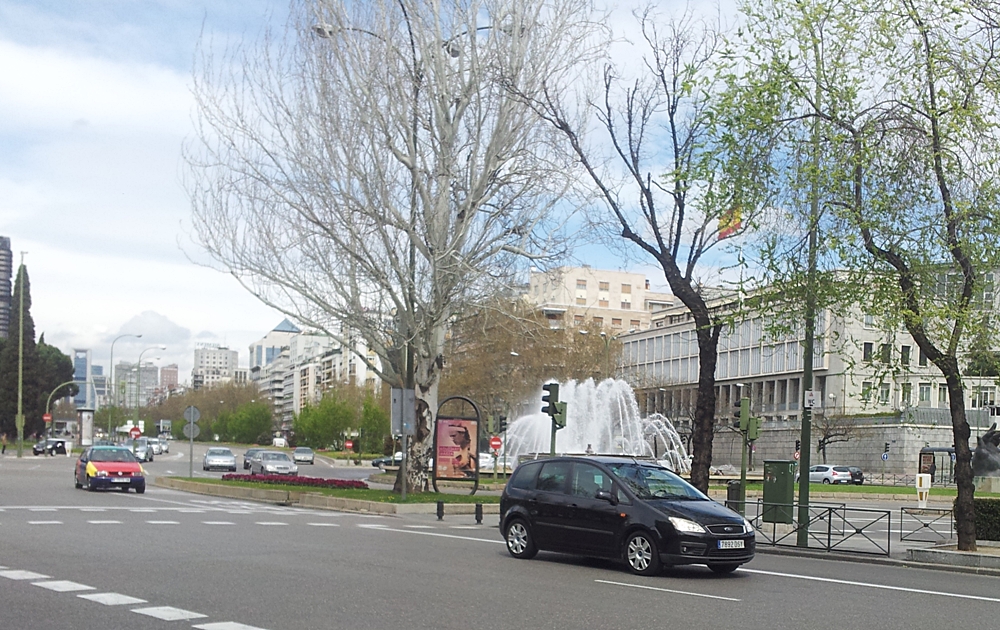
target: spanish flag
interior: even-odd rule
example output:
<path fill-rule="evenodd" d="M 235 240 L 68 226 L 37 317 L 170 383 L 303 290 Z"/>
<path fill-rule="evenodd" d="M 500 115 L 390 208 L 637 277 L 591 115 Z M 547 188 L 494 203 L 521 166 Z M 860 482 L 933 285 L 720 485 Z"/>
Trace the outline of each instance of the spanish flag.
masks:
<path fill-rule="evenodd" d="M 733 208 L 725 212 L 720 216 L 718 226 L 718 240 L 722 240 L 731 236 L 741 229 L 742 225 L 742 212 L 740 206 L 734 206 Z"/>

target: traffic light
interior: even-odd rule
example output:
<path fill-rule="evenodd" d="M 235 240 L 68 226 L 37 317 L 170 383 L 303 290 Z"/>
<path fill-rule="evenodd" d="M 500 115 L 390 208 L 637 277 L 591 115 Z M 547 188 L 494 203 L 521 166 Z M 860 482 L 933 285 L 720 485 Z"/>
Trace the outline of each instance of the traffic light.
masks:
<path fill-rule="evenodd" d="M 507 429 L 507 417 L 501 414 L 498 418 L 497 428 L 499 433 L 505 433 Z"/>
<path fill-rule="evenodd" d="M 753 441 L 759 439 L 762 425 L 762 417 L 751 417 L 749 421 L 749 425 L 747 433 L 747 439 Z"/>
<path fill-rule="evenodd" d="M 489 434 L 494 435 L 497 433 L 497 420 L 496 416 L 492 415 L 487 415 L 487 430 Z"/>
<path fill-rule="evenodd" d="M 797 439 L 796 441 L 795 439 L 795 452 L 800 452 L 801 450 L 801 440 Z"/>
<path fill-rule="evenodd" d="M 890 448 L 890 444 L 889 442 L 885 442 L 884 445 L 884 453 L 889 453 Z"/>
<path fill-rule="evenodd" d="M 557 409 L 556 405 L 559 400 L 559 384 L 554 382 L 543 385 L 543 390 L 547 393 L 542 397 L 542 401 L 546 405 L 542 408 L 542 412 L 554 417 L 557 413 Z"/>
<path fill-rule="evenodd" d="M 750 427 L 750 402 L 749 398 L 741 398 L 739 403 L 734 406 L 734 418 L 733 427 L 742 432 L 747 432 Z"/>
<path fill-rule="evenodd" d="M 566 427 L 566 415 L 567 403 L 563 402 L 556 402 L 556 414 L 554 414 L 552 418 L 557 430 Z"/>

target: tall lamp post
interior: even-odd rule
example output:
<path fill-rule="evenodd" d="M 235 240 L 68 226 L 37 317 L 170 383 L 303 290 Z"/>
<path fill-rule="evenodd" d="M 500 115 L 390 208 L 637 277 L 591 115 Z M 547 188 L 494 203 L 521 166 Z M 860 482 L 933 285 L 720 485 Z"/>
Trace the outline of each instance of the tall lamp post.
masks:
<path fill-rule="evenodd" d="M 113 409 L 118 401 L 118 385 L 115 379 L 114 366 L 113 360 L 114 346 L 117 341 L 125 337 L 130 337 L 141 338 L 143 334 L 124 334 L 117 337 L 112 341 L 110 355 L 110 368 L 112 401 L 114 401 L 111 406 Z M 113 413 L 109 409 L 108 430 L 108 435 L 109 439 L 114 439 L 114 435 L 112 432 Z"/>
<path fill-rule="evenodd" d="M 161 344 L 159 345 L 150 347 L 145 349 L 140 353 L 136 369 L 137 369 L 136 380 L 136 405 L 134 415 L 135 420 L 134 425 L 138 427 L 139 415 L 139 409 L 141 398 L 141 379 L 142 357 L 145 353 L 151 350 L 165 350 L 166 346 Z"/>

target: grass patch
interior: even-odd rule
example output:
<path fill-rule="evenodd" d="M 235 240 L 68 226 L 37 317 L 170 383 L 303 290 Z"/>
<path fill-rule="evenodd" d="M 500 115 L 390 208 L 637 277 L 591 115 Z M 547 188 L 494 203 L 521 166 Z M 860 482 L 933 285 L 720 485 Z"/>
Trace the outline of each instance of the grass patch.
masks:
<path fill-rule="evenodd" d="M 477 503 L 490 504 L 499 503 L 500 497 L 491 495 L 477 495 L 442 493 L 408 493 L 406 500 L 402 501 L 400 495 L 387 490 L 359 489 L 315 488 L 290 485 L 268 484 L 237 481 L 224 481 L 216 479 L 176 477 L 187 481 L 208 484 L 239 487 L 281 490 L 292 492 L 307 492 L 349 499 L 398 504 L 414 504 L 443 502 L 453 504 L 472 504 Z"/>

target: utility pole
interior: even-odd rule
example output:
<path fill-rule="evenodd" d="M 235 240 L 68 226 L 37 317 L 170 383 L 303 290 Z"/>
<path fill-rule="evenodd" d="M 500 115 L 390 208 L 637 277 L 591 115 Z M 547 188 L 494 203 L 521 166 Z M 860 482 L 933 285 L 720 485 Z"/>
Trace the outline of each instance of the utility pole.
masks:
<path fill-rule="evenodd" d="M 23 440 L 24 426 L 23 403 L 23 374 L 24 352 L 24 296 L 25 292 L 24 279 L 24 255 L 27 253 L 22 250 L 17 282 L 20 286 L 19 325 L 18 382 L 18 393 L 17 412 L 15 420 L 16 424 L 18 445 L 17 446 L 17 458 L 23 457 Z"/>

